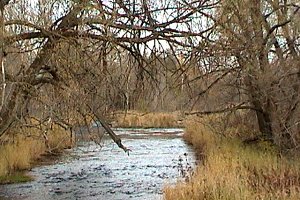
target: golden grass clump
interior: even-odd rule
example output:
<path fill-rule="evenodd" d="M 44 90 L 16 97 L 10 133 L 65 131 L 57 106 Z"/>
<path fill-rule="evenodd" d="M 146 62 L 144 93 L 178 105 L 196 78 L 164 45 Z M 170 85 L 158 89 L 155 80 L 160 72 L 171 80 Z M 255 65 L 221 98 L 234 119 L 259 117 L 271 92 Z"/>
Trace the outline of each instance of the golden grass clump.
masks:
<path fill-rule="evenodd" d="M 45 135 L 41 133 L 39 129 L 27 128 L 21 129 L 22 131 L 12 134 L 14 133 L 6 134 L 10 136 L 8 136 L 5 141 L 0 146 L 0 176 L 3 180 L 8 181 L 4 177 L 13 174 L 17 171 L 20 171 L 28 169 L 32 167 L 34 161 L 41 158 L 42 156 L 51 152 L 58 152 L 67 147 L 72 146 L 72 141 L 70 138 L 70 134 L 62 128 L 57 126 L 53 126 L 53 128 L 47 132 L 47 140 L 45 139 Z"/>
<path fill-rule="evenodd" d="M 56 151 L 61 151 L 66 148 L 69 148 L 73 146 L 75 140 L 74 135 L 71 134 L 71 132 L 67 131 L 64 129 L 58 126 L 54 126 L 48 135 L 48 144 L 51 151 L 53 150 Z"/>
<path fill-rule="evenodd" d="M 1 157 L 4 157 L 4 163 L 6 166 L 6 171 L 9 173 L 19 170 L 24 170 L 30 168 L 31 164 L 30 162 L 35 158 L 39 157 L 41 153 L 45 151 L 45 147 L 44 147 L 43 143 L 36 140 L 32 140 L 24 139 L 23 140 L 19 140 L 15 143 L 9 144 L 4 145 L 1 149 L 0 151 Z"/>
<path fill-rule="evenodd" d="M 138 127 L 145 128 L 165 128 L 178 127 L 182 126 L 180 123 L 180 114 L 176 112 L 164 113 L 163 112 L 145 113 L 134 111 L 130 111 L 125 113 L 123 112 L 119 113 L 115 115 L 116 125 L 116 126 L 121 127 L 135 127 L 140 128 Z"/>
<path fill-rule="evenodd" d="M 256 144 L 249 145 L 236 138 L 217 137 L 213 135 L 213 132 L 204 125 L 205 119 L 190 121 L 187 125 L 185 139 L 197 147 L 200 154 L 205 154 L 199 159 L 204 159 L 202 163 L 196 169 L 191 179 L 187 182 L 180 182 L 174 186 L 169 186 L 165 188 L 164 199 L 169 200 L 191 200 L 212 199 L 216 200 L 246 199 L 299 199 L 300 193 L 300 159 L 292 159 L 280 155 L 276 147 L 265 141 L 261 141 Z"/>

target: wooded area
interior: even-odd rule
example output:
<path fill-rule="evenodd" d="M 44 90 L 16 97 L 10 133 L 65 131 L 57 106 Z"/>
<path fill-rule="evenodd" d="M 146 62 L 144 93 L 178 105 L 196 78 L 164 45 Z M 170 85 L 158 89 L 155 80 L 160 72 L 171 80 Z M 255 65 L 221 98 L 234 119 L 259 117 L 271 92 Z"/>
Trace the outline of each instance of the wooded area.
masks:
<path fill-rule="evenodd" d="M 0 137 L 9 134 L 11 129 L 37 126 L 29 119 L 37 119 L 41 124 L 52 123 L 70 129 L 89 119 L 97 120 L 97 116 L 106 117 L 115 110 L 183 111 L 189 114 L 205 115 L 213 113 L 235 113 L 243 109 L 243 118 L 249 129 L 260 132 L 262 137 L 285 149 L 299 147 L 300 137 L 299 109 L 300 71 L 300 3 L 295 0 L 226 0 L 222 1 L 214 0 L 124 0 L 90 0 L 74 1 L 62 0 L 8 1 L 0 0 L 1 17 L 1 92 Z"/>

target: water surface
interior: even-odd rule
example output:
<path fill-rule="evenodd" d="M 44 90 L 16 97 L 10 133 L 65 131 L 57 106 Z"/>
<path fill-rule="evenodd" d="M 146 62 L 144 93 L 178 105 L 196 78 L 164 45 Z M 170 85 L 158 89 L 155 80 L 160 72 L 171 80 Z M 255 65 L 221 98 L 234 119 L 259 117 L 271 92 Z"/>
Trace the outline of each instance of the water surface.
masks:
<path fill-rule="evenodd" d="M 103 140 L 104 144 L 100 146 L 90 142 L 85 142 L 80 144 L 72 150 L 58 162 L 49 166 L 41 166 L 35 168 L 29 173 L 35 177 L 35 181 L 28 183 L 0 186 L 0 196 L 10 199 L 39 200 L 82 199 L 91 200 L 95 199 L 120 200 L 132 199 L 136 200 L 153 199 L 161 199 L 163 186 L 167 184 L 174 184 L 188 168 L 194 166 L 195 160 L 193 150 L 182 139 L 183 129 L 115 129 L 116 134 L 121 135 L 122 139 L 124 145 L 132 150 L 129 156 L 121 150 L 108 138 Z"/>

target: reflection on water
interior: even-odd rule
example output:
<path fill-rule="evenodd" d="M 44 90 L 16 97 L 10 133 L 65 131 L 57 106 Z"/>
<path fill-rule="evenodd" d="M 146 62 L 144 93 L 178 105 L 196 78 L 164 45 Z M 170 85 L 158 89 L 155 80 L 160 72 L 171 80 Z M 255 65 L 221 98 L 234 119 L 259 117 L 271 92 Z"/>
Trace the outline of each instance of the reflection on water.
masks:
<path fill-rule="evenodd" d="M 31 173 L 37 179 L 30 183 L 0 186 L 0 196 L 5 196 L 14 199 L 39 199 L 37 200 L 46 199 L 102 199 L 113 200 L 118 199 L 122 200 L 127 199 L 160 199 L 162 196 L 162 189 L 164 184 L 172 184 L 179 178 L 183 167 L 188 167 L 195 164 L 194 155 L 191 148 L 185 144 L 181 137 L 182 135 L 182 129 L 115 129 L 116 133 L 122 136 L 123 144 L 132 150 L 129 156 L 108 139 L 104 139 L 104 145 L 101 147 L 92 143 L 83 143 L 72 149 L 68 155 L 61 161 L 53 165 L 34 168 Z"/>

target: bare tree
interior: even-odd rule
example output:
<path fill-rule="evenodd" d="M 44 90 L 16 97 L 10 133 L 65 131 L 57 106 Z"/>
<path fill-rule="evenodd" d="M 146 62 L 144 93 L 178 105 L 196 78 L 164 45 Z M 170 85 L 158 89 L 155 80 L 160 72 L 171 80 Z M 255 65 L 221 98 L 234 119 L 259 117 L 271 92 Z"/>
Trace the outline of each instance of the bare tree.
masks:
<path fill-rule="evenodd" d="M 88 114 L 101 120 L 104 126 L 107 127 L 103 121 L 101 112 L 105 111 L 105 104 L 111 95 L 122 90 L 116 89 L 119 85 L 114 80 L 112 71 L 107 68 L 116 64 L 109 63 L 110 52 L 127 52 L 133 59 L 134 66 L 135 88 L 131 89 L 133 101 L 137 101 L 144 90 L 144 85 L 147 79 L 155 81 L 155 72 L 147 60 L 147 54 L 156 55 L 155 51 L 161 51 L 173 45 L 188 47 L 194 43 L 185 39 L 189 36 L 195 38 L 195 42 L 212 28 L 203 26 L 197 30 L 190 27 L 187 23 L 200 19 L 206 9 L 210 9 L 216 4 L 212 1 L 173 1 L 167 0 L 162 2 L 129 0 L 125 1 L 116 0 L 112 1 L 91 0 L 77 1 L 48 1 L 40 0 L 37 5 L 27 1 L 19 1 L 3 6 L 5 13 L 4 27 L 7 33 L 3 40 L 3 48 L 8 50 L 7 65 L 12 69 L 4 72 L 9 92 L 2 96 L 5 100 L 0 113 L 0 136 L 6 133 L 9 128 L 25 121 L 28 116 L 34 114 L 42 118 L 56 117 L 56 122 L 68 126 L 72 126 L 71 116 L 82 114 Z M 97 89 L 98 85 L 104 85 L 104 92 Z M 131 69 L 125 79 L 129 80 Z M 24 15 L 16 15 L 20 11 Z M 106 101 L 102 101 L 103 93 Z M 156 44 L 160 48 L 153 48 Z M 120 144 L 117 139 L 115 143 Z M 128 91 L 125 95 L 127 99 Z M 96 98 L 99 102 L 95 103 Z M 98 60 L 96 55 L 98 51 Z M 129 86 L 127 82 L 127 91 Z"/>
<path fill-rule="evenodd" d="M 244 0 L 239 2 L 230 0 L 220 2 L 220 8 L 206 16 L 215 24 L 214 33 L 208 39 L 211 41 L 207 43 L 206 50 L 202 51 L 203 58 L 198 59 L 203 63 L 208 62 L 210 65 L 209 70 L 204 73 L 210 76 L 211 83 L 204 91 L 212 90 L 213 86 L 222 87 L 226 94 L 219 92 L 219 99 L 223 99 L 223 106 L 216 110 L 212 110 L 197 112 L 205 114 L 224 112 L 239 109 L 250 109 L 255 113 L 258 127 L 264 138 L 284 147 L 297 147 L 299 143 L 299 86 L 300 82 L 299 53 L 299 17 L 300 9 L 297 1 L 262 1 L 258 0 L 252 1 Z M 224 99 L 231 90 L 236 91 L 231 94 L 231 99 Z"/>

